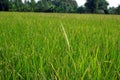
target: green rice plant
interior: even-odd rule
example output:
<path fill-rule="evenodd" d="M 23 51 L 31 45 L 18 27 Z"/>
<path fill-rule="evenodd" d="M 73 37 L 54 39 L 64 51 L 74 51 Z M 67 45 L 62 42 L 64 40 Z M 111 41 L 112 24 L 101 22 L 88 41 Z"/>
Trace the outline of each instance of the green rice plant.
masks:
<path fill-rule="evenodd" d="M 0 80 L 119 80 L 120 78 L 120 16 L 118 15 L 113 15 L 83 14 L 59 14 L 55 13 L 51 14 L 47 13 L 30 13 L 8 12 L 0 12 Z"/>

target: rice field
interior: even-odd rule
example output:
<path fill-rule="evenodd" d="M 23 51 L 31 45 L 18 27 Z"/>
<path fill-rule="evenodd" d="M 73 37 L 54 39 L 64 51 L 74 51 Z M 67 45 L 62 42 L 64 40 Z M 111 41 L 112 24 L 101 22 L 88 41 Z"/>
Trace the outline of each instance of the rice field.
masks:
<path fill-rule="evenodd" d="M 73 14 L 41 13 L 28 13 L 8 12 L 0 12 L 0 80 L 120 80 L 120 16 L 116 15 L 112 15 L 84 14 Z"/>

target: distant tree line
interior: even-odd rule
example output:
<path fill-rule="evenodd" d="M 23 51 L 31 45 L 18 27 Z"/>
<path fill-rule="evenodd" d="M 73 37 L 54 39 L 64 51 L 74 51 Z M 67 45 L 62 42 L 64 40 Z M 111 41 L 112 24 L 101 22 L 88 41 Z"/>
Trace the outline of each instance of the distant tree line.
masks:
<path fill-rule="evenodd" d="M 71 13 L 76 12 L 78 7 L 77 2 L 74 0 L 40 0 L 37 2 L 34 0 L 24 0 L 24 2 L 21 1 L 23 0 L 0 0 L 0 11 L 13 11 L 28 12 L 58 12 Z"/>
<path fill-rule="evenodd" d="M 108 8 L 109 3 L 105 0 L 87 0 L 85 4 L 83 5 L 85 6 L 82 6 L 78 7 L 77 12 L 80 13 L 92 13 L 105 14 L 120 14 L 120 5 L 117 7 L 110 7 Z"/>
<path fill-rule="evenodd" d="M 83 5 L 85 6 L 82 6 L 78 7 L 78 5 L 76 1 L 77 0 L 40 0 L 37 2 L 34 0 L 24 0 L 24 2 L 21 0 L 0 0 L 0 11 L 10 11 L 25 12 L 53 12 L 68 13 L 93 13 L 108 14 L 120 14 L 120 5 L 117 7 L 112 7 L 108 8 L 109 3 L 105 0 L 87 0 L 85 4 Z"/>

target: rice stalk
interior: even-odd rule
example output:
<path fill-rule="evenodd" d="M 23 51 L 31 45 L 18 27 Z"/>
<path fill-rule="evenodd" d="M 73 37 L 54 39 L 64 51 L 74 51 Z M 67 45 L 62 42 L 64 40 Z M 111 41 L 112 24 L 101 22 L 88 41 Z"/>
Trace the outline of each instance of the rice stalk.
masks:
<path fill-rule="evenodd" d="M 62 23 L 61 26 L 61 27 L 66 41 L 68 47 L 69 53 L 70 51 L 70 45 L 67 34 L 66 33 L 65 29 Z"/>

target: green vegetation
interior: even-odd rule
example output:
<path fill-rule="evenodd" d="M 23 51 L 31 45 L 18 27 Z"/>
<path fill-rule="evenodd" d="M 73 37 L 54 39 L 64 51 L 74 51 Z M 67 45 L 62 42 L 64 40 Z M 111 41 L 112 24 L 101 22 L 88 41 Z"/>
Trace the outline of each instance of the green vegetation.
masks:
<path fill-rule="evenodd" d="M 119 80 L 120 78 L 120 16 L 114 15 L 113 16 L 109 15 L 96 15 L 86 14 L 82 15 L 76 14 L 62 14 L 28 13 L 9 13 L 1 12 L 0 15 L 0 80 Z"/>
<path fill-rule="evenodd" d="M 120 14 L 120 5 L 117 6 L 119 7 L 112 7 L 108 8 L 109 3 L 105 0 L 86 0 L 86 3 L 82 6 L 78 6 L 77 2 L 75 1 L 77 0 L 36 0 L 38 1 L 34 0 L 0 0 L 0 11 L 21 12 L 49 12 L 53 13 L 51 12 L 60 13 L 90 13 L 105 14 Z"/>
<path fill-rule="evenodd" d="M 73 13 L 77 11 L 78 4 L 77 4 L 76 0 L 37 0 L 39 1 L 33 0 L 0 0 L 0 11 L 10 11 L 25 12 L 58 12 L 69 13 Z"/>
<path fill-rule="evenodd" d="M 109 4 L 108 3 L 106 0 L 87 0 L 87 2 L 85 4 L 87 11 L 87 12 L 92 13 L 104 13 L 108 14 L 107 8 Z"/>

